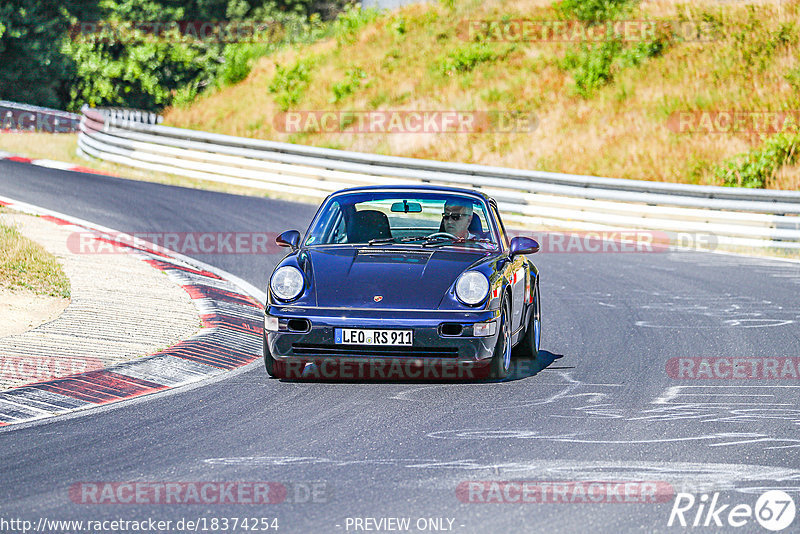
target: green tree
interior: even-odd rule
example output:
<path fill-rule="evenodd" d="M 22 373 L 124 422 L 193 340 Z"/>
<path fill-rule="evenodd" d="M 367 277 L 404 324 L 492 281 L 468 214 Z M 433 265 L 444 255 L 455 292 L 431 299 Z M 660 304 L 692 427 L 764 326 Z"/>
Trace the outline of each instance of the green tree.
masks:
<path fill-rule="evenodd" d="M 63 0 L 56 2 L 49 0 L 4 0 L 0 5 L 0 98 L 45 106 L 62 107 L 68 97 L 69 85 L 75 71 L 75 63 L 60 51 L 58 43 L 67 35 L 71 19 L 95 19 L 100 11 L 95 1 Z"/>
<path fill-rule="evenodd" d="M 174 103 L 185 102 L 207 88 L 239 82 L 247 76 L 255 58 L 272 52 L 282 42 L 307 42 L 321 35 L 320 16 L 312 14 L 317 10 L 337 9 L 343 0 L 318 1 L 314 0 L 61 0 L 8 0 L 0 4 L 0 98 L 75 110 L 87 103 L 95 106 L 112 105 L 156 110 Z M 196 38 L 180 32 L 176 23 L 181 21 L 223 23 L 229 21 L 273 22 L 283 30 L 249 42 L 229 42 L 224 39 Z M 173 30 L 148 31 L 139 23 L 172 23 Z"/>

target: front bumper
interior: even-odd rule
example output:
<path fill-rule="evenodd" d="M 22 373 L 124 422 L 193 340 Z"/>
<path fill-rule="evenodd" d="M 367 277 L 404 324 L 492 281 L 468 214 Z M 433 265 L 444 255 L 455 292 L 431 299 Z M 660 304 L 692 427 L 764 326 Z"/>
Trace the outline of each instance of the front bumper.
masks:
<path fill-rule="evenodd" d="M 498 320 L 499 310 L 457 311 L 442 311 L 302 308 L 282 306 L 268 306 L 266 315 L 278 318 L 279 332 L 265 331 L 265 347 L 277 361 L 301 360 L 308 361 L 320 358 L 351 359 L 385 359 L 405 361 L 411 359 L 426 362 L 436 361 L 469 364 L 490 360 L 499 336 L 499 331 L 490 336 L 478 337 L 473 336 L 473 324 Z M 334 343 L 334 328 L 413 329 L 413 346 L 342 345 Z"/>

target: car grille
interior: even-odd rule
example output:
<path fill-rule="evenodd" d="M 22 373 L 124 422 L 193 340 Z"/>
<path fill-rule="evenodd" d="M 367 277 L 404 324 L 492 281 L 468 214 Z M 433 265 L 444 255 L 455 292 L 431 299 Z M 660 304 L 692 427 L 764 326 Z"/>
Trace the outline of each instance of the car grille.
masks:
<path fill-rule="evenodd" d="M 366 356 L 389 357 L 426 357 L 439 358 L 458 357 L 459 352 L 457 347 L 384 346 L 366 345 L 337 345 L 302 343 L 292 343 L 292 351 L 294 355 L 313 356 Z"/>

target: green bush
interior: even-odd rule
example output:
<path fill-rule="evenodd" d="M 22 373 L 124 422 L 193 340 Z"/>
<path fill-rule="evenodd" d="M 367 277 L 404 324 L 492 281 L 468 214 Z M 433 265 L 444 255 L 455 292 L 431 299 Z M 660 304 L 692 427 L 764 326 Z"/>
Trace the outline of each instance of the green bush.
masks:
<path fill-rule="evenodd" d="M 649 58 L 661 55 L 668 46 L 670 37 L 664 33 L 659 33 L 650 40 L 638 42 L 635 46 L 625 46 L 619 38 L 612 38 L 593 44 L 583 43 L 576 49 L 568 50 L 559 65 L 562 69 L 571 72 L 574 82 L 573 91 L 584 98 L 588 98 L 597 89 L 611 82 L 616 72 L 626 68 L 637 67 Z"/>
<path fill-rule="evenodd" d="M 64 41 L 63 52 L 75 61 L 77 72 L 70 89 L 70 109 L 79 109 L 84 103 L 94 106 L 112 105 L 148 109 L 157 109 L 170 104 L 177 91 L 185 86 L 194 84 L 198 87 L 208 84 L 213 77 L 208 66 L 213 61 L 214 51 L 210 46 L 195 43 L 173 30 L 161 36 L 149 35 L 134 29 L 126 30 L 125 41 L 121 42 L 112 30 L 105 29 L 99 33 L 85 36 L 80 39 Z"/>
<path fill-rule="evenodd" d="M 375 8 L 361 9 L 361 5 L 357 3 L 349 6 L 337 16 L 333 24 L 333 34 L 337 41 L 340 45 L 354 42 L 359 32 L 363 27 L 377 19 L 381 15 L 381 11 Z"/>
<path fill-rule="evenodd" d="M 736 44 L 734 51 L 737 55 L 736 59 L 742 68 L 748 70 L 756 68 L 762 71 L 769 66 L 776 56 L 777 52 L 792 47 L 796 46 L 799 38 L 797 25 L 793 22 L 782 23 L 779 28 L 773 31 L 766 27 L 766 21 L 756 12 L 751 9 L 747 23 L 732 35 L 733 39 Z"/>
<path fill-rule="evenodd" d="M 792 165 L 797 162 L 800 148 L 800 135 L 793 133 L 779 133 L 767 139 L 762 147 L 737 156 L 715 167 L 714 172 L 715 176 L 727 186 L 733 186 L 753 188 L 764 188 L 767 181 L 775 176 L 781 167 L 785 165 Z"/>
<path fill-rule="evenodd" d="M 592 46 L 583 43 L 578 50 L 569 50 L 561 62 L 561 69 L 571 71 L 574 81 L 574 91 L 582 97 L 587 98 L 598 88 L 609 82 L 612 78 L 612 67 L 620 55 L 622 44 L 618 39 L 611 39 Z"/>
<path fill-rule="evenodd" d="M 222 61 L 216 73 L 216 86 L 233 85 L 245 79 L 249 74 L 253 64 L 257 58 L 268 55 L 284 45 L 291 44 L 306 44 L 311 43 L 325 36 L 328 31 L 328 26 L 322 22 L 319 14 L 314 13 L 307 19 L 293 12 L 285 13 L 266 7 L 259 11 L 257 20 L 270 21 L 270 25 L 265 28 L 254 37 L 253 42 L 230 43 L 225 46 L 222 55 Z"/>
<path fill-rule="evenodd" d="M 228 85 L 233 85 L 243 80 L 249 75 L 254 57 L 254 48 L 249 46 L 244 46 L 230 45 L 225 47 L 223 55 L 224 59 L 224 63 L 218 77 L 218 83 L 223 86 Z"/>
<path fill-rule="evenodd" d="M 49 1 L 41 0 L 5 0 L 0 3 L 0 98 L 15 101 L 64 109 L 69 96 L 70 84 L 75 75 L 75 62 L 59 50 L 60 43 L 67 34 L 72 20 L 92 20 L 98 17 L 97 6 L 92 2 L 78 2 L 74 0 Z"/>
<path fill-rule="evenodd" d="M 440 74 L 444 76 L 451 76 L 457 73 L 465 73 L 470 72 L 481 63 L 490 62 L 503 58 L 513 49 L 507 45 L 504 50 L 498 50 L 495 45 L 484 42 L 472 42 L 459 47 L 452 51 L 435 63 L 435 70 Z"/>
<path fill-rule="evenodd" d="M 407 22 L 405 17 L 401 16 L 393 20 L 391 27 L 396 36 L 400 37 L 407 33 Z"/>
<path fill-rule="evenodd" d="M 347 71 L 345 78 L 343 81 L 335 83 L 332 87 L 333 96 L 329 101 L 332 103 L 336 103 L 348 96 L 354 93 L 357 89 L 361 87 L 363 81 L 367 76 L 366 72 L 359 68 L 355 68 Z"/>
<path fill-rule="evenodd" d="M 790 70 L 784 75 L 784 77 L 794 90 L 796 93 L 800 93 L 800 66 Z"/>
<path fill-rule="evenodd" d="M 637 67 L 648 59 L 654 57 L 660 56 L 669 45 L 669 38 L 665 35 L 660 35 L 649 41 L 641 41 L 632 47 L 624 49 L 620 55 L 619 64 L 621 68 L 633 67 Z"/>
<path fill-rule="evenodd" d="M 555 6 L 565 17 L 574 17 L 584 22 L 595 23 L 612 19 L 626 12 L 632 3 L 632 0 L 563 0 Z"/>
<path fill-rule="evenodd" d="M 315 63 L 312 57 L 304 60 L 300 60 L 291 67 L 287 68 L 280 65 L 276 65 L 276 72 L 268 88 L 269 92 L 275 94 L 275 100 L 283 112 L 286 111 L 292 106 L 298 103 L 302 97 L 311 79 L 311 71 Z"/>
<path fill-rule="evenodd" d="M 0 3 L 0 98 L 78 111 L 85 104 L 99 106 L 110 105 L 157 110 L 169 105 L 187 103 L 203 91 L 240 82 L 247 77 L 255 59 L 288 44 L 313 42 L 331 31 L 331 24 L 322 22 L 318 11 L 333 12 L 340 9 L 340 0 L 331 0 L 321 3 L 310 0 L 186 0 L 179 2 L 168 0 L 8 0 Z M 253 40 L 233 42 L 180 34 L 178 28 L 159 34 L 150 34 L 133 27 L 129 21 L 148 21 L 166 23 L 178 21 L 270 21 L 271 27 Z M 79 32 L 76 23 L 97 20 L 97 31 Z"/>

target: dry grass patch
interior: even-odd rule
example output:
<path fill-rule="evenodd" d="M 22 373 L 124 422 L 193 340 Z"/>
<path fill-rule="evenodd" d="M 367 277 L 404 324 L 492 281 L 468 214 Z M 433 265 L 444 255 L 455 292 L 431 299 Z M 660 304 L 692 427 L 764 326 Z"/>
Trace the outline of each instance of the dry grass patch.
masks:
<path fill-rule="evenodd" d="M 0 223 L 0 288 L 15 290 L 27 290 L 39 295 L 59 297 L 66 299 L 70 297 L 70 283 L 61 266 L 53 255 L 49 253 L 41 246 L 20 234 L 14 227 Z"/>
<path fill-rule="evenodd" d="M 50 159 L 76 163 L 86 161 L 76 155 L 77 141 L 77 134 L 56 134 L 31 132 L 19 133 L 5 133 L 0 133 L 0 150 L 36 159 Z"/>
<path fill-rule="evenodd" d="M 577 44 L 556 42 L 467 43 L 457 29 L 466 20 L 536 19 L 551 20 L 564 15 L 549 2 L 497 1 L 416 4 L 382 16 L 364 26 L 353 38 L 332 37 L 311 45 L 285 49 L 259 60 L 244 82 L 198 99 L 192 106 L 167 111 L 165 121 L 171 125 L 249 137 L 368 152 L 571 173 L 686 183 L 723 184 L 716 167 L 765 144 L 765 136 L 674 132 L 668 128 L 669 115 L 677 111 L 730 110 L 768 111 L 800 109 L 799 5 L 777 0 L 743 4 L 718 0 L 687 2 L 656 0 L 636 3 L 625 18 L 704 21 L 718 30 L 710 41 L 689 42 L 671 41 L 662 52 L 629 65 L 616 65 L 609 72 L 610 77 L 580 97 L 574 89 L 579 71 L 564 65 L 567 53 L 582 55 Z M 274 124 L 286 102 L 283 88 L 270 91 L 279 69 L 285 72 L 300 64 L 309 64 L 301 89 L 288 101 L 290 110 L 336 111 L 407 110 L 496 110 L 533 112 L 538 118 L 538 128 L 532 132 L 514 134 L 485 132 L 468 134 L 283 132 Z M 88 163 L 74 154 L 75 137 L 20 134 L 0 137 L 0 149 L 32 156 L 64 160 L 139 179 L 246 194 L 267 195 L 262 191 L 161 175 L 103 163 Z M 767 180 L 770 187 L 797 189 L 797 172 L 790 167 Z"/>
<path fill-rule="evenodd" d="M 798 4 L 771 0 L 744 3 L 707 0 L 696 2 L 657 0 L 635 3 L 622 18 L 702 21 L 709 40 L 686 42 L 672 37 L 664 49 L 634 58 L 631 43 L 623 44 L 621 59 L 610 68 L 609 77 L 580 97 L 574 90 L 580 72 L 563 61 L 567 53 L 582 55 L 578 44 L 561 42 L 467 43 L 457 28 L 467 20 L 537 19 L 552 20 L 566 16 L 551 2 L 494 1 L 415 4 L 386 14 L 367 24 L 352 42 L 332 39 L 262 58 L 245 83 L 200 100 L 194 106 L 168 111 L 165 121 L 173 125 L 319 146 L 551 171 L 676 182 L 720 184 L 713 167 L 761 145 L 764 139 L 754 136 L 679 134 L 668 129 L 667 120 L 674 111 L 711 110 L 773 110 L 800 109 L 800 61 L 797 56 L 800 10 Z M 314 57 L 308 83 L 290 110 L 407 110 L 425 107 L 442 110 L 519 110 L 538 114 L 540 128 L 528 134 L 368 134 L 303 132 L 292 134 L 277 131 L 272 122 L 280 110 L 275 94 L 267 91 L 279 64 L 285 69 Z M 362 80 L 341 92 L 342 86 L 357 68 L 365 74 Z M 770 185 L 793 188 L 793 179 L 774 179 Z"/>

